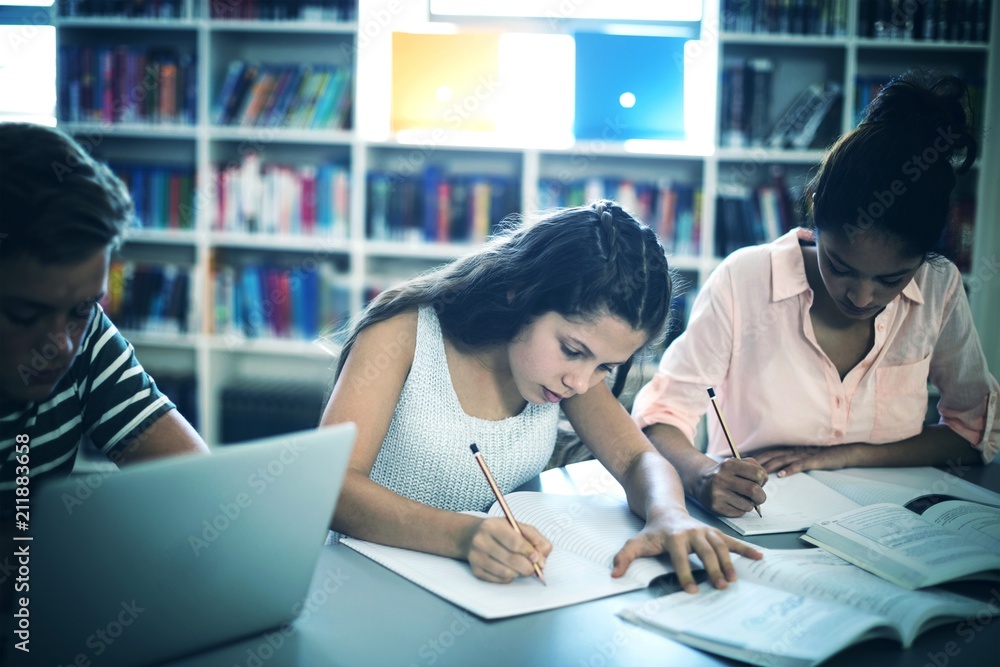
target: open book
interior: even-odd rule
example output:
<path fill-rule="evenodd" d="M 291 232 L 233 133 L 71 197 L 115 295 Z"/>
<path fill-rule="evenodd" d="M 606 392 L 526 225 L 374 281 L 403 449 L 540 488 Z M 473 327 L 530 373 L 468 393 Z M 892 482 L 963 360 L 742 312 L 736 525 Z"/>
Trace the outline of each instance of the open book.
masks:
<path fill-rule="evenodd" d="M 963 501 L 945 501 L 929 508 L 921 515 L 894 504 L 880 503 L 849 511 L 813 525 L 801 538 L 904 588 L 915 589 L 955 580 L 966 579 L 1000 580 L 1000 509 Z"/>
<path fill-rule="evenodd" d="M 505 586 L 477 579 L 466 562 L 420 552 L 377 544 L 348 537 L 342 538 L 341 542 L 435 594 L 485 619 L 501 618 L 565 606 L 647 587 L 659 576 L 672 573 L 673 569 L 666 558 L 639 558 L 632 563 L 623 578 L 610 577 L 614 556 L 629 539 L 642 529 L 644 522 L 632 513 L 622 500 L 604 495 L 575 496 L 546 494 L 535 492 L 514 492 L 505 497 L 519 523 L 533 525 L 554 545 L 544 571 L 547 587 L 535 578 L 520 578 Z M 488 515 L 502 517 L 502 511 L 495 503 Z"/>
<path fill-rule="evenodd" d="M 758 561 L 732 556 L 740 580 L 719 591 L 703 583 L 697 596 L 680 592 L 632 605 L 618 613 L 621 617 L 691 646 L 754 664 L 772 667 L 805 667 L 819 664 L 836 653 L 856 643 L 881 636 L 896 640 L 906 649 L 924 631 L 974 615 L 983 609 L 984 602 L 941 590 L 909 591 L 883 580 L 821 550 L 764 550 L 764 558 Z"/>
<path fill-rule="evenodd" d="M 812 471 L 780 478 L 772 474 L 764 488 L 768 498 L 761 508 L 763 518 L 752 512 L 736 518 L 718 517 L 742 535 L 752 535 L 802 531 L 819 521 L 863 505 L 886 503 L 926 507 L 933 501 L 943 499 L 960 499 L 1000 507 L 1000 495 L 933 467 L 904 467 L 900 468 L 851 468 L 833 471 Z"/>

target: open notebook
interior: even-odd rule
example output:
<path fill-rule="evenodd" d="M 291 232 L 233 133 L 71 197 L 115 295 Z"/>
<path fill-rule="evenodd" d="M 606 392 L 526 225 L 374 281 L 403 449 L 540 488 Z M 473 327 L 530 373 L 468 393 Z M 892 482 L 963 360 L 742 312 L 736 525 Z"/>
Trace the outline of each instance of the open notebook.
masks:
<path fill-rule="evenodd" d="M 782 479 L 772 474 L 764 488 L 768 498 L 761 508 L 763 518 L 750 511 L 742 517 L 730 518 L 718 517 L 742 535 L 753 535 L 804 531 L 817 522 L 862 506 L 878 503 L 890 503 L 902 505 L 940 499 L 958 499 L 1000 507 L 1000 495 L 933 467 L 910 467 L 906 468 L 850 468 L 833 471 L 820 470 L 795 474 Z"/>
<path fill-rule="evenodd" d="M 466 562 L 410 550 L 382 545 L 347 537 L 341 538 L 341 542 L 435 594 L 485 619 L 501 618 L 566 606 L 647 587 L 659 576 L 672 573 L 673 569 L 666 558 L 642 558 L 633 562 L 623 577 L 615 579 L 610 576 L 614 554 L 645 525 L 620 499 L 604 495 L 571 496 L 516 491 L 505 497 L 519 523 L 533 525 L 554 544 L 545 568 L 546 586 L 535 578 L 520 578 L 507 585 L 486 582 L 475 577 Z M 500 517 L 504 515 L 495 503 L 488 515 Z"/>

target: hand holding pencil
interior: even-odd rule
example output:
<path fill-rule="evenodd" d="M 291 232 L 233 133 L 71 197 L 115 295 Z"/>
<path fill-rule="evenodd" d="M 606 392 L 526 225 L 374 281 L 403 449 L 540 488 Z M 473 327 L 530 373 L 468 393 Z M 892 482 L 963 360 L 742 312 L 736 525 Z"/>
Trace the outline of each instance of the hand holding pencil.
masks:
<path fill-rule="evenodd" d="M 527 539 L 521 527 L 516 520 L 511 510 L 498 486 L 477 445 L 473 443 L 470 448 L 480 467 L 509 524 L 520 537 Z M 538 562 L 532 562 L 532 566 L 536 575 L 543 584 L 547 585 Z"/>
<path fill-rule="evenodd" d="M 713 388 L 709 387 L 707 391 L 718 419 L 722 427 L 725 436 L 731 451 L 735 459 L 741 460 L 742 458 L 735 445 L 728 427 L 720 408 Z M 755 504 L 754 509 L 760 517 L 762 515 L 759 506 Z"/>

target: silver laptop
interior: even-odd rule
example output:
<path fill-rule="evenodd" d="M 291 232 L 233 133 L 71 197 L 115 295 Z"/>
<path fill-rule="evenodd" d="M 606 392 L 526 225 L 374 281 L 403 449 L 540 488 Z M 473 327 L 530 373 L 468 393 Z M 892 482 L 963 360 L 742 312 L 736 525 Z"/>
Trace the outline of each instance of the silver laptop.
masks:
<path fill-rule="evenodd" d="M 30 553 L 30 655 L 15 651 L 15 658 L 43 665 L 139 665 L 157 663 L 283 624 L 295 616 L 308 589 L 344 478 L 357 429 L 351 423 L 224 447 L 207 456 L 176 457 L 127 467 L 117 472 L 66 479 L 33 489 Z"/>

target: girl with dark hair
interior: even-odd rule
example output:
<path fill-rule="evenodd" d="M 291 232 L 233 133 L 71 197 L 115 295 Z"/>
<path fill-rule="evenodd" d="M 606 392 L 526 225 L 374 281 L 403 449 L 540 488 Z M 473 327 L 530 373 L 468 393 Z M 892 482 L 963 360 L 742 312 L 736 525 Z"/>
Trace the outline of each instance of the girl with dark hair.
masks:
<path fill-rule="evenodd" d="M 723 260 L 698 294 L 687 330 L 664 354 L 656 377 L 637 396 L 632 415 L 654 444 L 678 469 L 688 493 L 720 515 L 739 516 L 765 501 L 763 487 L 770 472 L 782 476 L 804 470 L 865 466 L 900 466 L 991 462 L 1000 447 L 1000 421 L 997 417 L 998 384 L 987 368 L 958 269 L 939 250 L 957 174 L 966 173 L 976 157 L 977 142 L 967 123 L 965 84 L 953 75 L 933 80 L 910 72 L 890 82 L 872 102 L 859 126 L 839 139 L 825 157 L 806 197 L 813 229 L 795 229 L 772 243 L 742 249 Z M 691 447 L 696 425 L 707 406 L 705 387 L 715 386 L 743 460 L 716 460 Z M 940 390 L 940 423 L 925 426 L 929 380 Z M 709 420 L 709 455 L 723 455 L 727 447 L 715 420 Z"/>
<path fill-rule="evenodd" d="M 358 439 L 333 522 L 334 530 L 371 541 L 467 560 L 476 576 L 495 583 L 533 574 L 533 564 L 543 565 L 552 545 L 534 528 L 524 525 L 522 538 L 502 519 L 484 519 L 460 512 L 486 509 L 494 498 L 468 447 L 476 442 L 505 494 L 540 473 L 553 452 L 560 407 L 595 455 L 625 488 L 631 510 L 646 520 L 645 528 L 616 554 L 612 576 L 621 576 L 634 558 L 669 552 L 681 583 L 690 593 L 697 590 L 686 557 L 697 553 L 715 586 L 736 579 L 728 551 L 760 558 L 754 549 L 690 518 L 684 507 L 683 491 L 674 469 L 650 446 L 615 397 L 637 352 L 663 334 L 668 318 L 672 283 L 665 255 L 653 232 L 609 200 L 590 206 L 564 209 L 490 239 L 479 252 L 379 295 L 356 322 L 341 356 L 336 383 L 322 420 L 324 424 L 352 421 L 358 425 Z M 617 373 L 614 391 L 603 381 L 612 371 Z"/>

